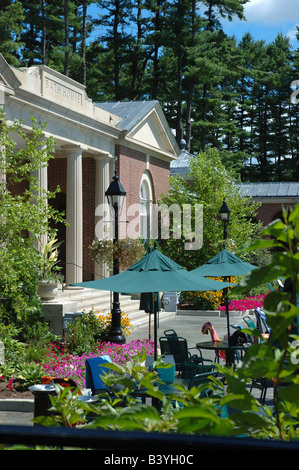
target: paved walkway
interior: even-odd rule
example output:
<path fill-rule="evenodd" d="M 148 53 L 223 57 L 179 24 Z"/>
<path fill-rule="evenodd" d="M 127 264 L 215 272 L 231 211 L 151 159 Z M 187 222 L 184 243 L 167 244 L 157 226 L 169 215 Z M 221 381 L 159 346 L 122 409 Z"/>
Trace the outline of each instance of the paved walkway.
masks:
<path fill-rule="evenodd" d="M 22 412 L 4 411 L 0 411 L 0 425 L 11 425 L 18 426 L 20 425 L 33 426 L 32 420 L 33 418 L 33 412 Z"/>
<path fill-rule="evenodd" d="M 201 331 L 203 325 L 208 321 L 212 323 L 221 341 L 227 333 L 227 321 L 226 316 L 222 317 L 211 315 L 189 315 L 177 314 L 171 318 L 160 321 L 158 321 L 158 333 L 157 337 L 164 336 L 164 330 L 170 329 L 174 329 L 178 335 L 186 338 L 189 348 L 195 347 L 196 343 L 210 340 L 210 335 L 204 335 Z M 131 335 L 127 337 L 127 342 L 137 339 L 144 339 L 149 337 L 149 325 L 144 325 L 136 329 L 135 329 Z M 230 323 L 245 325 L 241 315 L 230 317 Z M 154 322 L 152 318 L 151 331 L 151 339 L 154 340 Z M 212 357 L 214 360 L 214 353 L 212 352 Z M 210 353 L 205 352 L 205 356 Z"/>

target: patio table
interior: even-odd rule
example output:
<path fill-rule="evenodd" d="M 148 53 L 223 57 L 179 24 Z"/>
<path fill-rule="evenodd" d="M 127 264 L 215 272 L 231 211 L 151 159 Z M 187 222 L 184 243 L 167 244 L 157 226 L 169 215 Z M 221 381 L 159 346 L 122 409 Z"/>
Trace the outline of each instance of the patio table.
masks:
<path fill-rule="evenodd" d="M 238 345 L 230 345 L 226 342 L 220 341 L 212 342 L 214 341 L 206 341 L 202 342 L 196 343 L 196 347 L 199 349 L 214 350 L 216 354 L 220 350 L 227 352 L 231 353 L 230 354 L 226 354 L 226 365 L 229 366 L 234 364 L 234 359 L 236 350 L 237 351 L 241 351 L 241 358 L 242 356 L 242 352 L 246 351 L 250 345 L 251 344 L 245 343 Z M 219 360 L 219 355 L 218 358 Z"/>
<path fill-rule="evenodd" d="M 55 389 L 53 385 L 39 384 L 35 385 L 29 386 L 29 390 L 31 391 L 34 396 L 34 418 L 41 416 L 47 416 L 50 414 L 49 410 L 51 407 L 50 395 L 56 395 Z M 34 424 L 36 427 L 37 425 L 35 422 Z"/>

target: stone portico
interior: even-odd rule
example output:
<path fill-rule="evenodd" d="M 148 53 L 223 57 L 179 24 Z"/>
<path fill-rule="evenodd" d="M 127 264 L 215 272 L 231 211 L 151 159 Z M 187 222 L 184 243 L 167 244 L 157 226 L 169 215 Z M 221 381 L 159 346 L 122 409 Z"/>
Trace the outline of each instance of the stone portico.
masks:
<path fill-rule="evenodd" d="M 61 249 L 67 284 L 89 280 L 104 274 L 99 267 L 94 266 L 90 258 L 88 247 L 97 234 L 95 228 L 105 222 L 101 209 L 105 203 L 105 190 L 108 188 L 116 167 L 123 186 L 127 193 L 127 207 L 140 202 L 141 186 L 146 183 L 148 192 L 146 203 L 155 203 L 163 192 L 167 191 L 170 162 L 178 158 L 179 150 L 158 101 L 110 103 L 94 103 L 88 97 L 83 85 L 43 65 L 17 69 L 9 65 L 0 54 L 0 103 L 3 107 L 8 121 L 20 120 L 25 131 L 29 132 L 32 127 L 31 117 L 46 124 L 45 137 L 53 136 L 55 143 L 55 157 L 46 168 L 40 170 L 39 177 L 41 188 L 52 190 L 59 184 L 61 191 L 53 202 L 59 210 L 65 210 L 68 227 L 59 229 L 58 237 L 65 241 Z M 123 228 L 136 215 L 125 213 L 123 217 Z M 106 225 L 112 222 L 106 214 Z"/>

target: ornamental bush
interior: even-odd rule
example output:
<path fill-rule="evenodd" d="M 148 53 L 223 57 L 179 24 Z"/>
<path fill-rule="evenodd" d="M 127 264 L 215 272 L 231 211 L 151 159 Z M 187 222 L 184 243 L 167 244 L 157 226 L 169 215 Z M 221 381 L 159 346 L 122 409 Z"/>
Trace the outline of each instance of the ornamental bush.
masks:
<path fill-rule="evenodd" d="M 93 351 L 97 347 L 97 343 L 100 342 L 107 341 L 111 329 L 112 319 L 112 313 L 104 314 L 100 314 L 98 310 L 92 309 L 90 312 L 80 315 L 70 322 L 67 328 L 67 345 L 69 352 L 76 354 L 83 354 L 89 351 Z M 130 334 L 133 328 L 127 315 L 122 311 L 121 318 L 121 325 L 122 333 L 125 337 Z"/>
<path fill-rule="evenodd" d="M 181 304 L 188 304 L 188 309 L 193 310 L 214 310 L 219 309 L 224 300 L 223 295 L 223 290 L 219 291 L 191 291 L 181 292 L 180 296 L 181 300 Z M 211 279 L 219 281 L 223 281 L 223 277 L 209 277 Z M 236 279 L 231 276 L 231 282 L 236 284 Z"/>

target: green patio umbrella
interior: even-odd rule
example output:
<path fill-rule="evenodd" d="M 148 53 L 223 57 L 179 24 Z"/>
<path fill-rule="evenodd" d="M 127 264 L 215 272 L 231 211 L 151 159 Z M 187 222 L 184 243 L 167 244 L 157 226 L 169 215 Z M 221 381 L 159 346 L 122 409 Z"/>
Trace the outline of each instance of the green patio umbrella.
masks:
<path fill-rule="evenodd" d="M 228 249 L 223 249 L 222 251 L 212 258 L 205 264 L 191 271 L 192 273 L 197 274 L 201 276 L 222 277 L 229 277 L 233 276 L 244 275 L 257 268 L 257 266 L 252 265 L 242 260 L 232 253 L 227 250 Z"/>
<path fill-rule="evenodd" d="M 157 249 L 155 249 L 125 271 L 107 278 L 91 281 L 76 283 L 71 285 L 130 294 L 135 293 L 168 291 L 169 292 L 185 291 L 212 290 L 217 291 L 234 284 L 208 279 L 202 275 L 194 274 L 192 271 L 188 272 L 181 266 L 164 255 Z"/>
<path fill-rule="evenodd" d="M 242 260 L 235 255 L 224 248 L 222 251 L 212 258 L 205 264 L 191 271 L 195 276 L 203 276 L 218 277 L 222 277 L 229 280 L 231 276 L 235 276 L 244 275 L 257 268 L 257 266 L 252 265 Z M 228 343 L 230 339 L 229 318 L 228 298 L 226 297 L 225 301 L 227 322 Z"/>
<path fill-rule="evenodd" d="M 161 253 L 158 249 L 154 249 L 140 260 L 125 271 L 104 279 L 71 284 L 77 286 L 129 294 L 136 293 L 147 293 L 151 292 L 156 293 L 163 291 L 171 292 L 184 291 L 217 291 L 234 284 L 207 279 L 203 276 L 195 275 L 191 272 L 186 271 L 183 267 Z M 157 310 L 154 313 L 154 336 L 155 358 L 157 354 Z"/>

